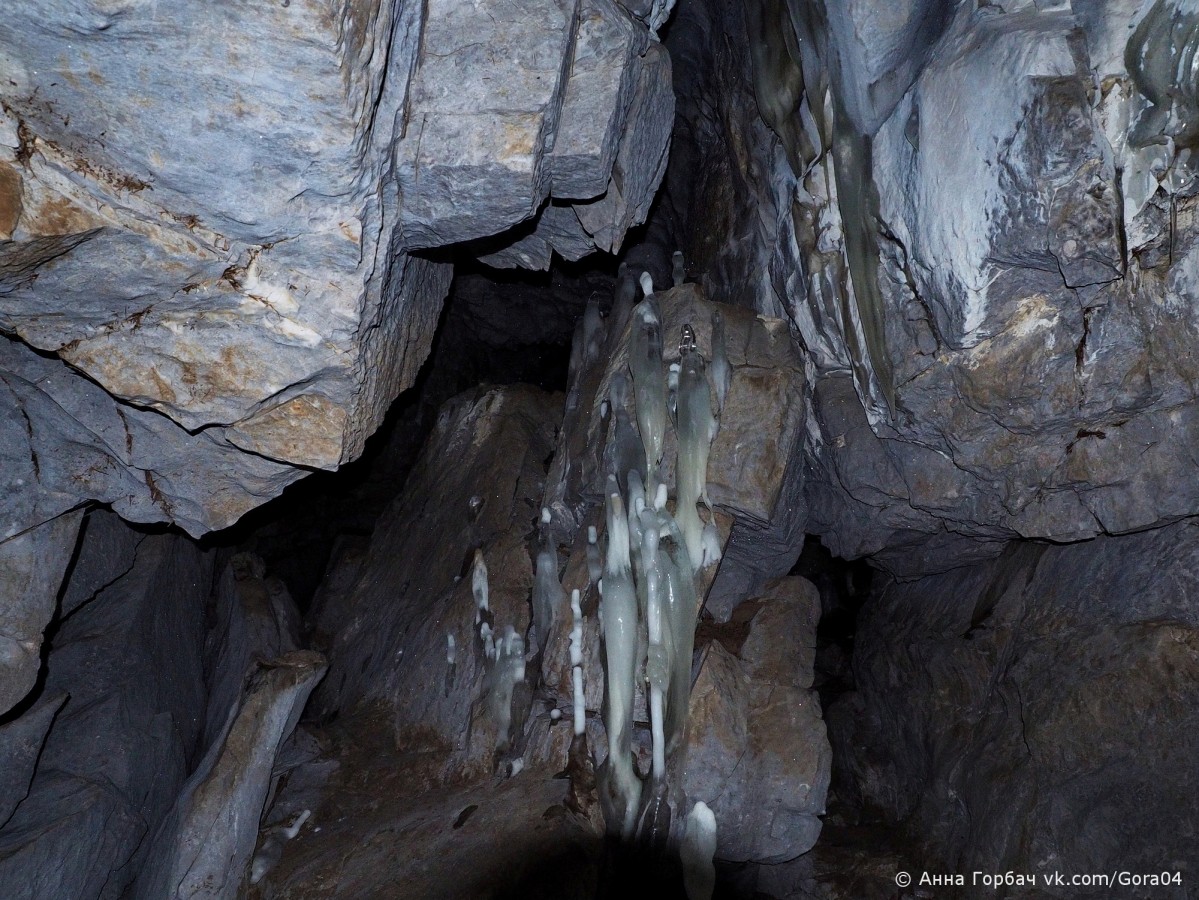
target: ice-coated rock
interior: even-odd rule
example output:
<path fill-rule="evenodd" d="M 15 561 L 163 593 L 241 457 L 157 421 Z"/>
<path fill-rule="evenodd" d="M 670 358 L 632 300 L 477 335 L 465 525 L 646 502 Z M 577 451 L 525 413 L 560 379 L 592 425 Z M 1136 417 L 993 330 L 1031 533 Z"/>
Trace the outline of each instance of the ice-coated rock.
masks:
<path fill-rule="evenodd" d="M 844 557 L 887 551 L 886 566 L 918 572 L 996 550 L 1012 536 L 1071 540 L 1156 526 L 1199 511 L 1189 452 L 1196 436 L 1195 367 L 1199 184 L 1194 159 L 1193 73 L 1181 71 L 1199 37 L 1194 11 L 1174 1 L 967 5 L 913 0 L 878 10 L 868 3 L 756 4 L 742 26 L 713 6 L 684 9 L 671 29 L 680 49 L 677 80 L 699 96 L 686 100 L 716 133 L 742 117 L 743 87 L 704 80 L 697 36 L 733 24 L 753 38 L 743 61 L 757 105 L 777 139 L 753 139 L 747 165 L 727 143 L 696 138 L 692 168 L 745 170 L 717 239 L 689 254 L 713 297 L 742 294 L 748 272 L 768 275 L 752 294 L 758 310 L 790 318 L 810 355 L 806 494 L 813 530 Z M 718 180 L 699 180 L 693 203 L 719 203 Z"/>

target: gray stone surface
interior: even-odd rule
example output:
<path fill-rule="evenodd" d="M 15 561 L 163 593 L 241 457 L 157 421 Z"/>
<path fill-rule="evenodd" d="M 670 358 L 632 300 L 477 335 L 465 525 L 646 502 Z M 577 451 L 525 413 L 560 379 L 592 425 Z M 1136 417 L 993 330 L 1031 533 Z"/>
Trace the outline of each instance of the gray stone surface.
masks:
<path fill-rule="evenodd" d="M 451 265 L 408 252 L 497 234 L 537 215 L 556 183 L 569 198 L 599 196 L 622 164 L 648 170 L 648 177 L 623 176 L 622 206 L 604 246 L 611 249 L 648 209 L 672 115 L 669 78 L 659 49 L 644 59 L 646 29 L 607 0 L 529 0 L 518 3 L 421 0 L 278 4 L 247 15 L 239 2 L 224 0 L 203 11 L 127 5 L 60 9 L 52 3 L 12 11 L 0 48 L 0 331 L 41 353 L 31 363 L 21 347 L 2 350 L 6 415 L 0 442 L 17 475 L 0 513 L 5 535 L 22 531 L 86 500 L 101 500 L 135 521 L 172 521 L 196 535 L 228 525 L 311 468 L 332 469 L 356 457 L 398 393 L 412 384 L 430 346 L 452 273 Z M 550 248 L 573 260 L 595 249 L 571 208 L 550 205 L 537 248 L 510 254 L 515 263 L 544 267 Z M 39 433 L 47 429 L 73 435 L 73 452 L 43 473 Z M 647 102 L 643 82 L 651 68 L 660 97 Z M 56 356 L 70 365 L 48 378 Z"/>
<path fill-rule="evenodd" d="M 48 659 L 45 696 L 70 694 L 48 735 L 27 795 L 0 831 L 0 883 L 12 898 L 82 897 L 117 898 L 131 882 L 146 859 L 147 840 L 172 804 L 198 755 L 205 708 L 202 657 L 205 630 L 204 605 L 212 581 L 211 558 L 179 535 L 154 535 L 141 541 L 133 567 L 62 624 Z"/>
<path fill-rule="evenodd" d="M 1196 598 L 1199 546 L 1194 525 L 1182 523 L 1150 532 L 1065 546 L 1015 544 L 998 559 L 911 582 L 889 584 L 864 608 L 856 630 L 855 670 L 857 690 L 834 705 L 827 718 L 848 787 L 841 794 L 882 811 L 891 824 L 901 822 L 924 840 L 945 871 L 1045 871 L 1164 870 L 1181 872 L 1184 883 L 1194 876 L 1199 770 L 1196 764 L 1198 621 Z M 1044 889 L 1044 896 L 1075 896 L 1069 889 Z"/>
<path fill-rule="evenodd" d="M 192 435 L 163 415 L 121 404 L 93 382 L 79 377 L 62 361 L 36 353 L 20 342 L 5 339 L 0 340 L 0 398 L 6 412 L 0 420 L 0 457 L 5 499 L 1 521 L 4 534 L 15 534 L 30 524 L 48 520 L 90 498 L 109 503 L 115 511 L 131 521 L 149 522 L 171 520 L 193 534 L 227 526 L 265 498 L 275 495 L 302 475 L 298 470 L 238 451 L 213 428 Z"/>
<path fill-rule="evenodd" d="M 301 615 L 280 579 L 266 575 L 263 561 L 251 553 L 239 553 L 229 561 L 216 587 L 212 605 L 213 620 L 205 651 L 205 685 L 207 692 L 207 712 L 202 744 L 208 748 L 217 742 L 230 717 L 242 700 L 246 681 L 259 666 L 282 655 L 300 649 Z"/>
<path fill-rule="evenodd" d="M 644 222 L 665 170 L 674 114 L 669 57 L 644 28 L 610 0 L 586 0 L 580 3 L 571 67 L 561 100 L 561 110 L 550 152 L 545 156 L 549 199 L 536 214 L 513 229 L 508 244 L 479 258 L 490 266 L 548 269 L 555 253 L 566 260 L 577 260 L 597 249 L 616 252 L 629 229 Z"/>
<path fill-rule="evenodd" d="M 131 569 L 136 559 L 136 550 L 146 535 L 132 528 L 116 514 L 104 508 L 93 508 L 88 511 L 81 526 L 77 552 L 72 562 L 60 599 L 59 614 L 64 618 L 92 600 L 102 590 Z"/>
<path fill-rule="evenodd" d="M 0 543 L 0 713 L 6 712 L 33 689 L 42 663 L 42 632 L 56 611 L 59 588 L 75 547 L 83 512 L 78 509 Z"/>
<path fill-rule="evenodd" d="M 42 700 L 14 720 L 0 727 L 0 830 L 8 821 L 17 807 L 27 797 L 37 761 L 55 716 L 62 707 L 67 698 L 63 693 Z"/>

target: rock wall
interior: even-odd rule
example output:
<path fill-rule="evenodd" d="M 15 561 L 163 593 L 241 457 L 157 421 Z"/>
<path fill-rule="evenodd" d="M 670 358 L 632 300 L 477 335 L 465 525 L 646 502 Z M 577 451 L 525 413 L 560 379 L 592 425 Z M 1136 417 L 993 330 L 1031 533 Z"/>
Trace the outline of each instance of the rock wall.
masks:
<path fill-rule="evenodd" d="M 238 896 L 255 843 L 265 799 L 275 785 L 272 770 L 281 741 L 292 732 L 307 695 L 325 669 L 322 656 L 295 648 L 300 614 L 277 579 L 264 578 L 260 559 L 237 555 L 216 579 L 224 554 L 202 548 L 183 535 L 137 531 L 110 512 L 96 509 L 86 516 L 71 514 L 50 526 L 55 541 L 80 539 L 75 554 L 63 553 L 61 567 L 45 566 L 47 576 L 56 581 L 70 561 L 46 644 L 34 670 L 32 690 L 0 724 L 0 880 L 8 897 L 29 898 L 147 896 Z M 4 547 L 50 546 L 39 528 L 34 541 L 11 540 Z"/>
<path fill-rule="evenodd" d="M 843 793 L 867 813 L 879 811 L 922 841 L 933 871 L 1093 872 L 1117 866 L 1130 871 L 1181 872 L 1184 882 L 1196 874 L 1194 846 L 1199 830 L 1193 799 L 1199 792 L 1194 735 L 1199 714 L 1199 581 L 1199 544 L 1192 524 L 1179 524 L 1146 533 L 1067 546 L 1015 544 L 997 559 L 920 580 L 887 585 L 864 609 L 858 623 L 854 669 L 858 688 L 829 711 L 830 732 L 842 766 Z M 1077 896 L 1076 888 L 1044 889 L 1044 896 Z"/>
<path fill-rule="evenodd" d="M 570 259 L 619 247 L 628 228 L 644 219 L 663 171 L 673 114 L 669 58 L 643 25 L 610 0 L 523 0 L 517 4 L 447 0 L 371 0 L 365 3 L 286 3 L 248 12 L 237 2 L 167 9 L 130 3 L 14 9 L 0 43 L 0 200 L 0 380 L 8 413 L 0 421 L 5 486 L 0 536 L 10 537 L 88 500 L 101 500 L 132 521 L 172 521 L 195 535 L 227 526 L 312 468 L 332 469 L 357 456 L 397 394 L 411 385 L 428 351 L 452 272 L 445 246 L 486 238 L 488 243 L 452 251 L 500 265 L 548 266 L 550 250 Z"/>

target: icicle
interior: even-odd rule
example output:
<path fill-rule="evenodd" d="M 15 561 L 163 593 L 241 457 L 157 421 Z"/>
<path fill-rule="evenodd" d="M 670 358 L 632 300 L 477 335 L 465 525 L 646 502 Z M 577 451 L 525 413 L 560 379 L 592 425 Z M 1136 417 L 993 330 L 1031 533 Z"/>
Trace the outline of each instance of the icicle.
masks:
<path fill-rule="evenodd" d="M 557 553 L 553 549 L 545 548 L 537 555 L 536 574 L 533 590 L 533 620 L 537 638 L 538 649 L 543 652 L 558 609 L 565 605 L 566 595 L 559 581 Z"/>
<path fill-rule="evenodd" d="M 667 696 L 665 731 L 667 756 L 671 757 L 683 746 L 689 705 L 691 667 L 699 602 L 692 573 L 693 567 L 681 532 L 675 519 L 664 509 L 658 512 L 661 539 L 659 561 L 664 575 L 663 604 L 671 645 L 671 685 Z"/>
<path fill-rule="evenodd" d="M 619 823 L 622 836 L 630 837 L 638 806 L 641 785 L 633 768 L 631 737 L 638 626 L 637 607 L 631 568 L 628 522 L 615 478 L 609 475 L 607 493 L 608 554 L 605 566 L 603 602 L 604 638 L 607 660 L 608 714 L 606 723 L 609 745 L 607 790 L 613 806 L 608 822 Z"/>
<path fill-rule="evenodd" d="M 722 413 L 725 401 L 731 382 L 731 368 L 727 352 L 727 346 L 724 317 L 718 309 L 713 311 L 712 318 L 712 354 L 711 373 L 716 395 L 716 407 L 718 415 Z"/>
<path fill-rule="evenodd" d="M 604 326 L 600 313 L 598 299 L 592 298 L 587 302 L 583 318 L 583 366 L 589 366 L 601 357 L 604 343 Z"/>
<path fill-rule="evenodd" d="M 456 662 L 456 643 L 454 635 L 451 633 L 447 635 L 447 664 L 452 667 Z"/>
<path fill-rule="evenodd" d="M 583 658 L 582 650 L 583 630 L 583 619 L 580 602 L 580 593 L 578 589 L 573 589 L 571 599 L 572 621 L 572 629 L 570 637 L 570 653 L 572 666 L 578 666 L 582 664 Z"/>
<path fill-rule="evenodd" d="M 667 406 L 668 414 L 672 423 L 677 428 L 678 423 L 677 416 L 678 394 L 679 378 L 681 366 L 676 362 L 670 364 L 668 368 L 667 381 Z"/>
<path fill-rule="evenodd" d="M 633 380 L 636 414 L 645 454 L 646 487 L 651 491 L 656 487 L 658 467 L 661 461 L 666 419 L 666 385 L 663 367 L 663 346 L 659 317 L 653 301 L 649 297 L 634 309 L 632 329 L 629 346 L 629 364 Z"/>
<path fill-rule="evenodd" d="M 479 613 L 489 610 L 489 596 L 488 573 L 482 550 L 477 548 L 474 555 L 472 575 L 472 590 L 477 608 L 476 622 L 481 621 Z"/>
<path fill-rule="evenodd" d="M 701 539 L 701 556 L 700 569 L 705 568 L 718 562 L 722 556 L 722 550 L 718 530 L 714 521 L 704 526 Z"/>
<path fill-rule="evenodd" d="M 654 289 L 652 278 L 647 271 L 643 271 L 638 279 L 645 298 L 652 296 Z"/>
<path fill-rule="evenodd" d="M 629 471 L 637 470 L 644 480 L 646 457 L 641 438 L 630 416 L 629 405 L 630 381 L 623 372 L 617 372 L 612 376 L 609 387 L 609 397 L 613 414 L 606 460 L 610 472 L 624 478 Z"/>
<path fill-rule="evenodd" d="M 619 270 L 612 308 L 609 318 L 607 348 L 609 357 L 621 338 L 630 318 L 632 310 L 637 301 L 637 278 L 627 263 L 621 262 Z"/>
<path fill-rule="evenodd" d="M 696 504 L 702 499 L 711 511 L 711 505 L 707 498 L 706 483 L 708 457 L 716 426 L 711 407 L 711 397 L 702 356 L 696 351 L 682 356 L 679 398 L 678 457 L 676 482 L 677 490 L 676 518 L 686 540 L 688 552 L 697 571 L 703 560 L 703 524 L 696 510 Z"/>
<path fill-rule="evenodd" d="M 586 730 L 584 680 L 582 666 L 574 666 L 572 670 L 573 696 L 573 729 L 575 735 L 582 735 Z"/>
<path fill-rule="evenodd" d="M 487 688 L 490 711 L 496 722 L 498 735 L 497 748 L 502 751 L 508 747 L 510 737 L 512 695 L 515 684 L 523 681 L 526 675 L 523 640 L 511 625 L 506 625 L 499 641 L 494 644 L 494 664 L 487 677 Z"/>
<path fill-rule="evenodd" d="M 672 272 L 673 286 L 677 287 L 685 283 L 685 273 L 684 256 L 681 251 L 676 250 L 672 255 Z"/>
<path fill-rule="evenodd" d="M 602 562 L 597 540 L 597 530 L 595 526 L 588 526 L 588 541 L 586 552 L 588 574 L 590 583 L 598 585 L 602 574 Z"/>
<path fill-rule="evenodd" d="M 574 589 L 571 595 L 571 607 L 573 619 L 570 640 L 570 653 L 572 669 L 573 703 L 573 723 L 575 735 L 583 734 L 585 727 L 585 700 L 582 665 L 583 661 L 583 620 L 579 589 Z"/>
<path fill-rule="evenodd" d="M 652 750 L 652 774 L 654 782 L 661 783 L 665 778 L 664 693 L 669 688 L 671 663 L 664 635 L 662 602 L 663 574 L 659 559 L 659 529 L 657 512 L 646 509 L 642 514 L 643 570 L 647 596 L 646 613 L 648 643 L 646 673 L 649 684 L 649 710 L 651 722 Z"/>

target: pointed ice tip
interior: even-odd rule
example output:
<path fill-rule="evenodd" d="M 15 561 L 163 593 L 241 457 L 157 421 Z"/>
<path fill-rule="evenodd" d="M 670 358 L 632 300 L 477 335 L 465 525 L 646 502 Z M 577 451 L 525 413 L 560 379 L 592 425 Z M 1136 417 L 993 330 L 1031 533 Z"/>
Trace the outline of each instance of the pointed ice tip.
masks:
<path fill-rule="evenodd" d="M 647 297 L 653 294 L 653 283 L 652 278 L 648 272 L 643 271 L 639 279 L 640 286 Z"/>

